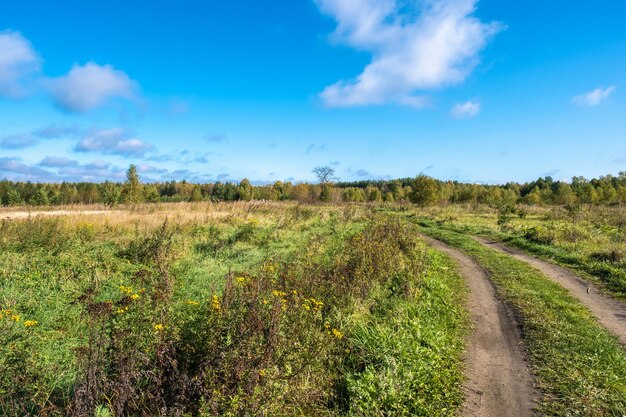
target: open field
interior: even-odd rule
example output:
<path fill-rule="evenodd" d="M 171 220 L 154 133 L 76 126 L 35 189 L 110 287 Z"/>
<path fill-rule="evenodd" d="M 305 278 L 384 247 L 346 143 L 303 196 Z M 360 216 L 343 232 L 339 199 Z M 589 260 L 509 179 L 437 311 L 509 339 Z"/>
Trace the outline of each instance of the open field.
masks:
<path fill-rule="evenodd" d="M 623 250 L 620 207 L 580 211 L 573 217 L 562 208 L 523 208 L 504 219 L 501 211 L 485 206 L 451 206 L 420 209 L 400 205 L 304 205 L 292 202 L 238 202 L 230 203 L 170 203 L 139 205 L 112 210 L 97 206 L 56 208 L 24 216 L 5 209 L 0 229 L 0 416 L 133 416 L 172 415 L 442 416 L 563 415 L 620 416 L 626 413 L 626 353 L 623 343 L 626 317 L 619 301 L 622 258 L 593 255 Z M 497 240 L 573 268 L 573 273 L 503 246 Z M 551 240 L 539 243 L 531 239 L 534 233 L 550 233 Z M 575 230 L 580 236 L 576 243 L 567 238 Z"/>
<path fill-rule="evenodd" d="M 385 216 L 360 207 L 319 208 L 287 204 L 237 203 L 150 206 L 102 214 L 84 213 L 4 221 L 0 229 L 0 243 L 3 255 L 0 261 L 0 341 L 0 414 L 9 416 L 44 415 L 374 415 L 386 410 L 398 415 L 453 415 L 461 405 L 462 359 L 467 322 L 463 302 L 466 292 L 461 278 L 448 258 L 429 249 L 406 221 Z"/>

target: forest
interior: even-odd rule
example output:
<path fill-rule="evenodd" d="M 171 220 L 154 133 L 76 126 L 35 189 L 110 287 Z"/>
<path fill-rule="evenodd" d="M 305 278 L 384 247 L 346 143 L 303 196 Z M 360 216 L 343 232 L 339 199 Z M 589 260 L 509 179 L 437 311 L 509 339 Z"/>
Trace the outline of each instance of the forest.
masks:
<path fill-rule="evenodd" d="M 277 201 L 295 201 L 303 203 L 380 202 L 395 203 L 411 203 L 421 206 L 428 206 L 447 203 L 474 203 L 496 205 L 557 205 L 574 207 L 581 204 L 610 205 L 626 203 L 626 172 L 589 179 L 579 176 L 573 177 L 569 182 L 554 180 L 550 175 L 528 183 L 511 182 L 501 185 L 491 185 L 437 180 L 421 173 L 418 177 L 389 180 L 371 180 L 352 182 L 333 182 L 332 167 L 319 167 L 314 170 L 318 178 L 318 183 L 297 183 L 278 181 L 271 184 L 253 185 L 247 178 L 237 182 L 218 182 L 201 184 L 175 180 L 152 183 L 141 183 L 136 167 L 132 164 L 127 171 L 127 180 L 123 183 L 106 181 L 102 183 L 83 182 L 77 183 L 44 183 L 0 181 L 0 202 L 5 206 L 31 205 L 35 206 L 85 204 L 103 204 L 112 206 L 118 204 L 151 202 L 248 201 L 254 200 Z"/>

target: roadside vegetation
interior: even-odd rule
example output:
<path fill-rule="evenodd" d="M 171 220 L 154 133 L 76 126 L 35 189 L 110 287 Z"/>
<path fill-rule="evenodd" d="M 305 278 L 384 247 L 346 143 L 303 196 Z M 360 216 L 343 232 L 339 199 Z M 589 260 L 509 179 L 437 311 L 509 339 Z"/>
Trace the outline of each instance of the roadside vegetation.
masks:
<path fill-rule="evenodd" d="M 540 414 L 557 416 L 572 415 L 617 416 L 622 415 L 626 409 L 626 353 L 615 337 L 599 325 L 591 313 L 565 290 L 528 265 L 513 258 L 485 247 L 470 236 L 440 228 L 434 221 L 418 220 L 423 232 L 462 250 L 471 256 L 488 271 L 497 287 L 499 295 L 519 312 L 533 372 L 537 378 L 538 388 L 543 392 L 539 410 Z"/>
<path fill-rule="evenodd" d="M 614 297 L 626 300 L 626 206 L 601 207 L 591 206 L 557 207 L 504 206 L 494 207 L 483 205 L 454 206 L 426 208 L 418 212 L 418 216 L 436 221 L 439 227 L 502 241 L 572 269 L 587 279 L 599 284 Z"/>
<path fill-rule="evenodd" d="M 0 416 L 118 416 L 339 415 L 343 416 L 386 415 L 454 416 L 462 401 L 462 355 L 468 324 L 464 309 L 465 287 L 451 260 L 427 247 L 409 221 L 355 206 L 318 207 L 271 203 L 192 203 L 135 206 L 132 210 L 106 214 L 32 218 L 0 222 L 0 388 Z"/>

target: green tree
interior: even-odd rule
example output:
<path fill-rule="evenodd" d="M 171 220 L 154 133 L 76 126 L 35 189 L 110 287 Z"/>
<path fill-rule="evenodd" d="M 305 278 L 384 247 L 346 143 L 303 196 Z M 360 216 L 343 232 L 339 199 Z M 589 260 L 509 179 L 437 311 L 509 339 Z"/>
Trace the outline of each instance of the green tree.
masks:
<path fill-rule="evenodd" d="M 12 189 L 9 189 L 6 195 L 6 205 L 12 206 L 16 206 L 22 204 L 23 200 L 18 190 L 14 188 L 10 188 Z"/>
<path fill-rule="evenodd" d="M 240 183 L 238 189 L 238 193 L 240 201 L 241 200 L 250 201 L 254 199 L 254 190 L 249 180 L 244 178 Z"/>
<path fill-rule="evenodd" d="M 127 179 L 122 188 L 121 196 L 123 204 L 128 204 L 141 203 L 144 199 L 142 187 L 138 173 L 135 165 L 131 164 L 128 169 L 126 175 Z"/>
<path fill-rule="evenodd" d="M 102 186 L 102 200 L 104 204 L 110 205 L 114 205 L 120 203 L 121 193 L 119 185 L 109 181 L 106 181 Z"/>
<path fill-rule="evenodd" d="M 42 186 L 38 187 L 35 193 L 31 199 L 30 202 L 32 204 L 41 206 L 42 205 L 48 205 L 49 201 L 48 192 L 45 186 Z"/>
<path fill-rule="evenodd" d="M 329 202 L 332 200 L 333 192 L 333 188 L 331 184 L 329 183 L 323 183 L 321 186 L 320 201 L 325 202 Z"/>
<path fill-rule="evenodd" d="M 409 196 L 410 201 L 413 203 L 423 207 L 433 205 L 438 201 L 440 188 L 437 180 L 423 174 L 420 174 L 413 182 Z"/>
<path fill-rule="evenodd" d="M 156 186 L 154 185 L 147 185 L 144 189 L 144 191 L 145 201 L 153 203 L 158 202 L 159 202 L 160 198 L 159 192 Z"/>
<path fill-rule="evenodd" d="M 193 190 L 190 197 L 189 201 L 192 202 L 198 202 L 202 200 L 202 194 L 201 190 L 199 186 L 195 186 Z"/>
<path fill-rule="evenodd" d="M 372 186 L 368 187 L 367 187 L 366 191 L 367 197 L 367 201 L 372 202 L 378 202 L 376 203 L 382 202 L 382 194 L 379 188 Z"/>

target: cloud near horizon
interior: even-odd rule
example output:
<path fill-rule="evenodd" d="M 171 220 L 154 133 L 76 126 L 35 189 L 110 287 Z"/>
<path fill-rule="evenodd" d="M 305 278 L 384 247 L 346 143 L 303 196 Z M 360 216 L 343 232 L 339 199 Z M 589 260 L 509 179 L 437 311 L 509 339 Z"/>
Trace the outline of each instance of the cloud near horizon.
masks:
<path fill-rule="evenodd" d="M 607 88 L 598 88 L 594 90 L 578 96 L 571 99 L 573 103 L 583 107 L 595 107 L 599 105 L 603 102 L 616 90 L 616 86 L 611 86 Z"/>
<path fill-rule="evenodd" d="M 26 95 L 29 89 L 26 82 L 41 70 L 41 59 L 33 47 L 29 40 L 24 37 L 18 32 L 8 30 L 4 31 L 0 31 L 0 97 L 15 98 L 20 98 Z"/>
<path fill-rule="evenodd" d="M 22 163 L 20 158 L 12 157 L 0 157 L 0 173 L 17 175 L 19 179 L 34 180 L 39 180 L 42 178 L 46 178 L 52 173 L 36 166 L 30 166 Z"/>
<path fill-rule="evenodd" d="M 93 130 L 87 133 L 76 145 L 74 149 L 77 152 L 98 152 L 104 154 L 112 154 L 127 157 L 141 157 L 150 151 L 155 150 L 153 145 L 135 137 L 134 132 L 123 128 L 115 128 L 111 129 L 105 129 Z"/>
<path fill-rule="evenodd" d="M 76 137 L 82 132 L 77 126 L 49 125 L 34 130 L 30 132 L 9 134 L 0 136 L 0 148 L 10 150 L 24 149 L 37 145 L 41 139 L 54 139 L 66 137 Z"/>
<path fill-rule="evenodd" d="M 409 7 L 405 2 L 393 0 L 315 0 L 320 10 L 337 21 L 337 27 L 332 37 L 336 42 L 371 53 L 372 60 L 356 78 L 338 82 L 325 88 L 320 96 L 328 107 L 344 107 L 362 105 L 377 105 L 391 103 L 419 108 L 429 105 L 429 99 L 423 95 L 424 91 L 462 83 L 480 61 L 478 55 L 495 34 L 504 28 L 499 22 L 484 23 L 473 16 L 478 0 L 425 0 Z"/>

